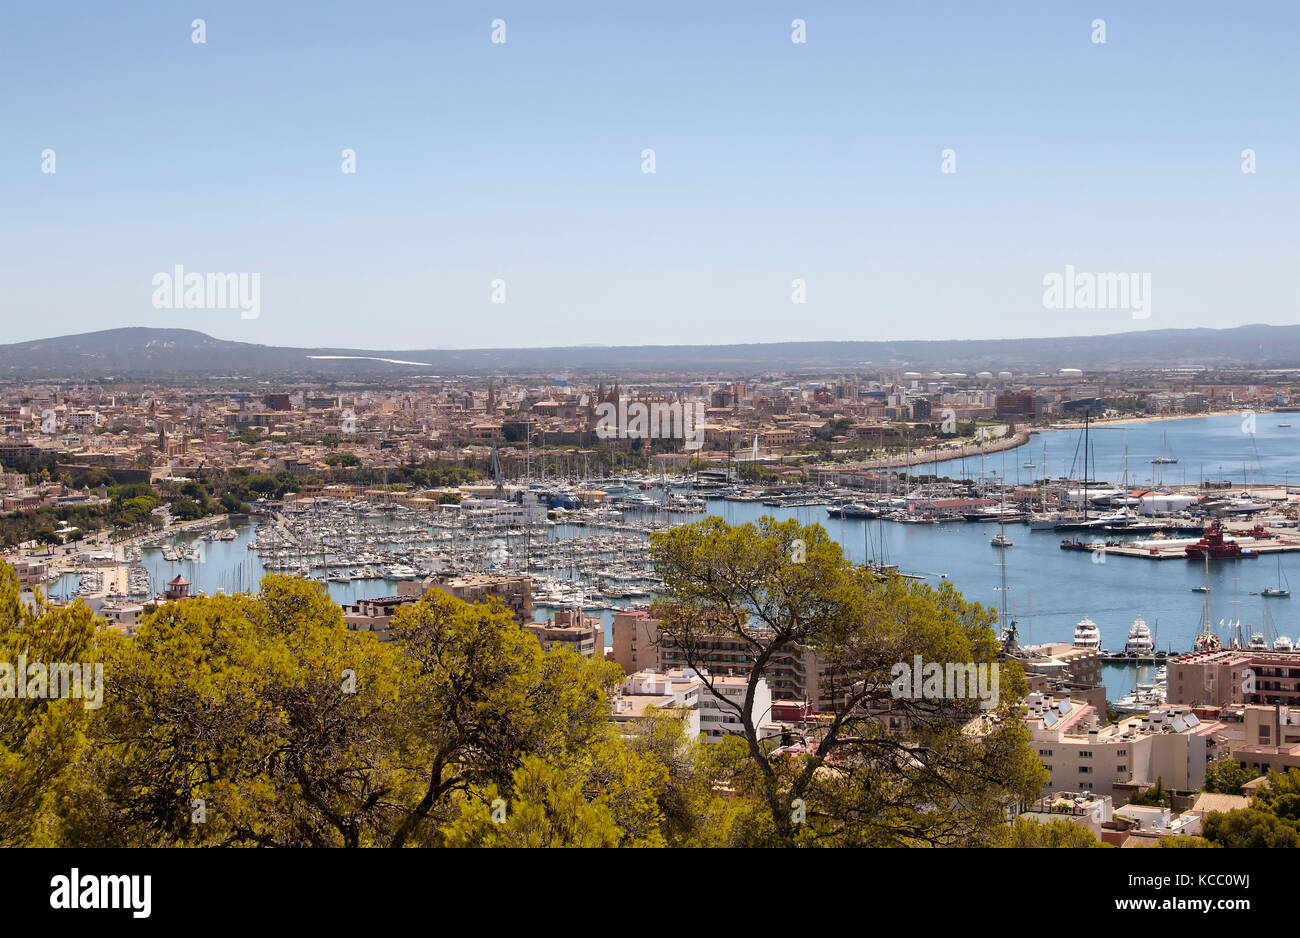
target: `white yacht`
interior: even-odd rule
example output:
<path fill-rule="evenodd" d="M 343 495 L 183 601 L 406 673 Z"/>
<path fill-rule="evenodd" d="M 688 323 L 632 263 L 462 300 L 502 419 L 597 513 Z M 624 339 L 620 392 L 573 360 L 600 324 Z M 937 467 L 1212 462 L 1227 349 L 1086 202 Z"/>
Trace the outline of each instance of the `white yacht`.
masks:
<path fill-rule="evenodd" d="M 1161 683 L 1139 683 L 1131 693 L 1116 701 L 1111 705 L 1118 713 L 1145 713 L 1167 702 L 1167 686 Z"/>
<path fill-rule="evenodd" d="M 1154 655 L 1154 646 L 1150 630 L 1143 618 L 1139 615 L 1135 620 L 1129 632 L 1124 651 L 1125 655 L 1148 656 Z"/>
<path fill-rule="evenodd" d="M 1284 635 L 1280 635 L 1273 641 L 1273 649 L 1277 651 L 1290 651 L 1294 650 L 1294 645 L 1291 639 Z"/>
<path fill-rule="evenodd" d="M 1086 615 L 1076 626 L 1073 643 L 1074 647 L 1101 651 L 1101 641 L 1099 627 Z"/>

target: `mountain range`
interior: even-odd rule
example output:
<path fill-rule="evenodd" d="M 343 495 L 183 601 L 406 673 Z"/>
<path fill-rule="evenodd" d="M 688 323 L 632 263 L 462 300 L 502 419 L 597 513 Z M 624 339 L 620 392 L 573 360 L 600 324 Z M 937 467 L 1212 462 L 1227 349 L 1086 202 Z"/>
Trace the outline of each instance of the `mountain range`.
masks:
<path fill-rule="evenodd" d="M 425 374 L 482 374 L 554 375 L 565 372 L 617 374 L 750 374 L 761 371 L 798 372 L 937 370 L 951 371 L 1008 370 L 1016 374 L 1067 367 L 1104 371 L 1184 367 L 1272 369 L 1300 366 L 1300 326 L 1248 325 L 1225 329 L 1165 329 L 1080 337 L 974 340 L 820 341 L 700 346 L 579 346 L 521 349 L 478 349 L 378 350 L 273 346 L 217 339 L 195 330 L 131 327 L 0 345 L 0 378 L 11 380 L 170 376 L 369 376 Z"/>

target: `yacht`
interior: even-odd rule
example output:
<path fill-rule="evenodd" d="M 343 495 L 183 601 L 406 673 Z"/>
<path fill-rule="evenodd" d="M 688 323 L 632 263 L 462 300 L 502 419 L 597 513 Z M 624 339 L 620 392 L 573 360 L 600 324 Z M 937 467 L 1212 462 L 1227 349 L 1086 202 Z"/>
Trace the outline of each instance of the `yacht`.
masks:
<path fill-rule="evenodd" d="M 1154 647 L 1150 630 L 1140 614 L 1134 621 L 1129 633 L 1124 650 L 1124 655 L 1149 656 L 1154 655 Z"/>
<path fill-rule="evenodd" d="M 1167 702 L 1167 686 L 1160 683 L 1139 683 L 1131 693 L 1116 701 L 1111 705 L 1117 712 L 1126 713 L 1145 713 Z"/>
<path fill-rule="evenodd" d="M 1280 635 L 1273 641 L 1273 649 L 1276 651 L 1290 651 L 1294 650 L 1294 645 L 1291 639 L 1284 635 Z"/>
<path fill-rule="evenodd" d="M 990 545 L 996 548 L 1010 548 L 1014 546 L 1012 542 L 1008 539 L 1006 537 L 1004 533 L 999 533 L 990 540 Z"/>
<path fill-rule="evenodd" d="M 587 604 L 587 598 L 584 591 L 576 588 L 557 585 L 533 600 L 533 605 L 548 608 L 561 608 L 577 606 L 581 607 Z"/>
<path fill-rule="evenodd" d="M 1265 651 L 1269 650 L 1268 642 L 1263 634 L 1256 632 L 1251 634 L 1246 647 L 1250 650 L 1254 650 Z"/>
<path fill-rule="evenodd" d="M 1101 641 L 1099 627 L 1086 615 L 1076 626 L 1073 643 L 1074 647 L 1100 651 L 1101 647 Z"/>
<path fill-rule="evenodd" d="M 863 503 L 850 503 L 842 505 L 827 507 L 828 516 L 832 518 L 850 519 L 855 518 L 873 519 L 878 518 L 880 514 L 879 510 Z"/>
<path fill-rule="evenodd" d="M 1058 525 L 1077 520 L 1078 515 L 1056 511 L 1054 512 L 1039 512 L 1031 513 L 1028 517 L 1028 526 L 1031 531 L 1055 530 Z"/>
<path fill-rule="evenodd" d="M 1284 578 L 1281 569 L 1281 556 L 1279 552 L 1278 559 L 1278 578 L 1277 585 L 1263 588 L 1260 595 L 1267 597 L 1282 598 L 1288 598 L 1290 595 L 1289 582 L 1284 583 Z"/>

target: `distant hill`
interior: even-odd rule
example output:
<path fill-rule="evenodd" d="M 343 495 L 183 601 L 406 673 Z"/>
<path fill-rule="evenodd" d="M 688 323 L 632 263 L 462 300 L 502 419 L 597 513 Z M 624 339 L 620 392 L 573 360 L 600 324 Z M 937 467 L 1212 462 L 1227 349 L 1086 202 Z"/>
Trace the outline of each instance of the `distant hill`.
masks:
<path fill-rule="evenodd" d="M 748 372 L 759 370 L 819 371 L 874 369 L 1010 370 L 1014 372 L 1071 367 L 1093 370 L 1195 366 L 1242 366 L 1258 368 L 1300 367 L 1300 326 L 1250 325 L 1228 329 L 1155 330 L 1096 336 L 1035 339 L 838 342 L 825 341 L 703 346 L 642 346 L 451 350 L 382 350 L 278 347 L 215 339 L 197 331 L 181 329 L 123 328 L 0 346 L 0 379 L 124 376 L 305 375 L 335 376 L 393 374 L 554 374 L 562 371 L 619 373 Z"/>

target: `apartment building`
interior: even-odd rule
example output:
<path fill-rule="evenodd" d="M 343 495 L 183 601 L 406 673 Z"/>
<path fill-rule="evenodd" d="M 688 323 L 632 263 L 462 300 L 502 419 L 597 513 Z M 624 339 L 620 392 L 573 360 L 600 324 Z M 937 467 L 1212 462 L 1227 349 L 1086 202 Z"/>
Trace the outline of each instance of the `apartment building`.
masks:
<path fill-rule="evenodd" d="M 48 568 L 46 562 L 29 559 L 14 559 L 7 562 L 13 567 L 19 578 L 20 590 L 31 590 L 44 586 Z"/>
<path fill-rule="evenodd" d="M 529 623 L 523 626 L 536 637 L 545 651 L 555 647 L 568 647 L 581 657 L 603 659 L 605 655 L 604 624 L 602 618 L 583 615 L 580 609 L 567 608 L 558 610 L 549 622 Z"/>
<path fill-rule="evenodd" d="M 659 623 L 643 610 L 615 613 L 612 629 L 612 657 L 628 675 L 644 669 L 665 670 L 691 667 L 684 652 L 670 637 L 660 634 Z M 834 709 L 834 689 L 824 685 L 824 668 L 814 652 L 807 648 L 790 648 L 773 656 L 763 677 L 776 700 L 814 702 L 818 710 L 825 712 Z M 754 658 L 752 648 L 734 636 L 721 635 L 701 643 L 697 650 L 697 664 L 716 674 L 749 673 Z"/>
<path fill-rule="evenodd" d="M 395 613 L 401 606 L 414 602 L 414 597 L 401 595 L 358 600 L 356 603 L 342 605 L 343 616 L 346 626 L 355 631 L 367 631 L 380 641 L 388 641 L 388 627 Z"/>
<path fill-rule="evenodd" d="M 1106 713 L 1106 689 L 1101 683 L 1102 654 L 1100 650 L 1082 648 L 1061 642 L 1025 647 L 1009 655 L 1024 668 L 1028 691 L 1061 698 L 1065 697 L 1091 705 L 1099 713 Z"/>
<path fill-rule="evenodd" d="M 1247 704 L 1270 705 L 1276 704 L 1300 709 L 1300 652 L 1241 649 L 1222 649 L 1217 651 L 1196 652 L 1171 658 L 1167 665 L 1170 702 L 1189 706 L 1222 708 Z"/>
<path fill-rule="evenodd" d="M 1029 709 L 1025 718 L 1031 733 L 1031 746 L 1051 774 L 1043 793 L 1058 790 L 1096 793 L 1118 798 L 1135 788 L 1143 788 L 1160 781 L 1168 789 L 1197 790 L 1204 786 L 1207 764 L 1227 754 L 1219 738 L 1225 727 L 1217 721 L 1204 721 L 1187 707 L 1162 706 L 1143 716 L 1134 716 L 1107 726 L 1095 707 L 1070 698 L 1031 693 L 1025 698 Z"/>
<path fill-rule="evenodd" d="M 1300 768 L 1300 708 L 1280 706 L 1248 705 L 1241 709 L 1242 743 L 1233 747 L 1232 757 L 1260 775 L 1273 771 L 1284 772 L 1291 768 Z"/>
<path fill-rule="evenodd" d="M 1045 824 L 1062 819 L 1067 820 L 1089 831 L 1096 839 L 1101 840 L 1105 825 L 1112 823 L 1114 813 L 1113 800 L 1109 795 L 1100 795 L 1090 792 L 1050 792 L 1035 802 L 1025 806 L 1017 816 Z"/>
<path fill-rule="evenodd" d="M 425 593 L 431 588 L 436 588 L 454 597 L 470 603 L 485 602 L 491 595 L 499 598 L 513 613 L 518 624 L 525 626 L 533 623 L 533 611 L 531 579 L 526 576 L 516 576 L 489 574 L 474 574 L 470 575 L 434 577 L 422 582 L 420 592 Z"/>
<path fill-rule="evenodd" d="M 669 673 L 648 669 L 628 675 L 611 703 L 611 720 L 627 734 L 642 720 L 646 718 L 651 708 L 680 718 L 684 724 L 684 734 L 691 739 L 699 738 L 701 713 L 700 707 L 701 695 L 709 693 L 702 679 L 693 671 L 688 673 L 680 671 Z"/>
<path fill-rule="evenodd" d="M 708 742 L 718 742 L 728 736 L 743 734 L 743 726 L 737 707 L 742 705 L 748 687 L 744 678 L 719 676 L 689 668 L 675 668 L 665 671 L 647 669 L 630 674 L 624 681 L 613 702 L 611 720 L 627 728 L 644 718 L 649 707 L 677 714 L 685 721 L 686 731 L 691 738 L 701 737 Z M 760 679 L 755 688 L 752 718 L 762 736 L 777 735 L 781 730 L 772 721 L 772 695 L 765 681 Z"/>
<path fill-rule="evenodd" d="M 1025 647 L 1017 658 L 1027 673 L 1040 674 L 1080 684 L 1093 685 L 1101 684 L 1102 652 L 1095 649 L 1080 648 L 1064 641 Z"/>

